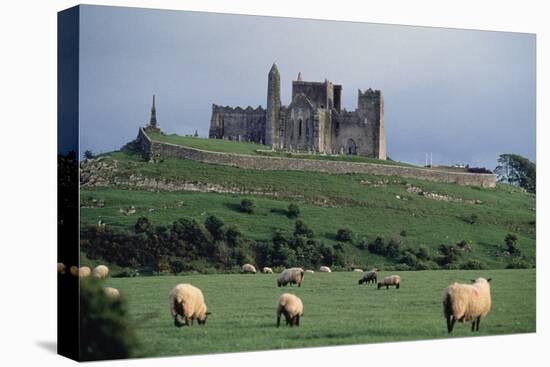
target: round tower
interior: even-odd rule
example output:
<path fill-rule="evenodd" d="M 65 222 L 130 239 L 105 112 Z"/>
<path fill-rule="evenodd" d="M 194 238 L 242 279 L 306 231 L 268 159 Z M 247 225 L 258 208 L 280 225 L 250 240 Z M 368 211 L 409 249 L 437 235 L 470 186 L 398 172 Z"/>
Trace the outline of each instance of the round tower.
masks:
<path fill-rule="evenodd" d="M 281 103 L 280 98 L 280 75 L 277 67 L 274 62 L 268 74 L 267 108 L 266 119 L 265 144 L 274 148 L 279 146 L 279 124 Z"/>

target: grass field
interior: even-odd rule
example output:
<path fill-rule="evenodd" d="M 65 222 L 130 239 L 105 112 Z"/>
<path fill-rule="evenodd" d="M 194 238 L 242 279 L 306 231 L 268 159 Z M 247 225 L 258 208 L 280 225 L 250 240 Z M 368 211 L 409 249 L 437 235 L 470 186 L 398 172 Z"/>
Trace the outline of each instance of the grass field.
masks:
<path fill-rule="evenodd" d="M 302 287 L 276 288 L 275 275 L 217 275 L 171 276 L 132 278 L 107 278 L 106 283 L 119 289 L 129 306 L 129 315 L 141 345 L 135 356 L 164 356 L 322 346 L 472 336 L 536 332 L 535 269 L 525 270 L 444 271 L 398 272 L 402 279 L 402 289 L 377 290 L 372 286 L 358 286 L 359 273 L 324 273 L 306 274 Z M 441 291 L 453 281 L 468 281 L 479 276 L 492 277 L 493 310 L 481 323 L 479 333 L 471 334 L 469 324 L 457 324 L 451 337 L 447 335 L 441 304 Z M 168 295 L 171 288 L 181 282 L 190 283 L 202 289 L 211 314 L 206 325 L 176 328 L 169 314 Z M 299 296 L 304 302 L 304 315 L 299 328 L 275 327 L 275 307 L 278 297 L 287 290 Z M 390 275 L 386 271 L 379 276 Z"/>
<path fill-rule="evenodd" d="M 330 155 L 308 154 L 297 154 L 278 151 L 270 151 L 271 147 L 249 142 L 240 142 L 217 139 L 209 139 L 185 136 L 179 136 L 174 134 L 168 135 L 148 132 L 148 136 L 154 141 L 174 144 L 192 148 L 218 152 L 233 153 L 253 155 L 259 155 L 290 158 L 310 159 L 340 161 L 368 163 L 373 163 L 387 165 L 393 165 L 412 166 L 414 165 L 388 160 L 381 160 L 367 157 L 350 155 Z"/>
<path fill-rule="evenodd" d="M 474 259 L 483 261 L 489 268 L 504 268 L 510 259 L 502 255 L 503 239 L 509 233 L 517 234 L 522 254 L 531 259 L 535 258 L 535 195 L 522 192 L 508 185 L 499 185 L 493 189 L 486 189 L 408 179 L 357 174 L 334 175 L 310 172 L 259 171 L 207 164 L 182 159 L 168 158 L 157 164 L 146 163 L 140 156 L 116 151 L 104 157 L 105 162 L 118 161 L 118 170 L 113 180 L 123 180 L 133 175 L 170 181 L 210 183 L 226 187 L 259 192 L 253 195 L 188 192 L 154 192 L 123 187 L 81 190 L 81 200 L 85 201 L 93 198 L 105 200 L 105 207 L 81 208 L 82 223 L 96 223 L 99 219 L 118 230 L 128 230 L 139 216 L 147 216 L 154 225 L 169 225 L 178 219 L 187 216 L 203 222 L 208 213 L 222 218 L 228 225 L 236 225 L 247 237 L 257 240 L 270 239 L 277 228 L 291 233 L 295 222 L 284 214 L 290 202 L 299 203 L 301 212 L 300 217 L 314 230 L 316 237 L 330 244 L 336 242 L 335 235 L 338 229 L 347 227 L 352 229 L 357 240 L 365 237 L 369 242 L 378 236 L 388 239 L 397 237 L 404 246 L 416 247 L 427 244 L 435 255 L 440 244 L 453 244 L 462 240 L 470 241 L 473 251 L 464 255 L 464 260 Z M 419 187 L 424 190 L 466 200 L 480 200 L 480 204 L 459 203 L 439 201 L 408 192 L 407 184 Z M 377 265 L 385 259 L 355 249 L 350 255 L 360 264 Z M 250 197 L 256 202 L 256 212 L 251 215 L 240 212 L 238 206 L 243 197 Z M 137 213 L 131 216 L 122 215 L 118 209 L 134 205 Z M 476 223 L 470 225 L 465 219 L 477 215 Z"/>

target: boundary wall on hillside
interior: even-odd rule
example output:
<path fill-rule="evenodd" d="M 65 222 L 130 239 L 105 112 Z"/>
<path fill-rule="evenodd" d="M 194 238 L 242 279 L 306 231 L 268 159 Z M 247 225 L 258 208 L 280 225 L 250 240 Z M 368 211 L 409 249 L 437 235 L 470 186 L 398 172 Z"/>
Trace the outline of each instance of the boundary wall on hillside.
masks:
<path fill-rule="evenodd" d="M 496 187 L 496 174 L 486 174 L 438 171 L 425 168 L 386 165 L 371 163 L 366 163 L 322 160 L 245 155 L 241 154 L 208 151 L 161 142 L 151 140 L 143 128 L 140 128 L 137 139 L 143 151 L 145 158 L 154 160 L 164 156 L 188 159 L 211 164 L 217 164 L 257 170 L 282 170 L 319 172 L 335 174 L 358 173 L 387 176 L 394 176 L 445 183 L 456 183 L 460 185 L 487 187 Z"/>

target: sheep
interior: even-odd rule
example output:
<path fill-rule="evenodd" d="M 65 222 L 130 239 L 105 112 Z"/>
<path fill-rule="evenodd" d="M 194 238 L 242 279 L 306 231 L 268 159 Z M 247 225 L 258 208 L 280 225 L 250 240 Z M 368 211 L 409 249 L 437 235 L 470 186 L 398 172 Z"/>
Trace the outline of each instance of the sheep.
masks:
<path fill-rule="evenodd" d="M 81 278 L 89 277 L 91 274 L 91 269 L 87 266 L 83 266 L 78 269 L 78 277 Z"/>
<path fill-rule="evenodd" d="M 304 271 L 306 272 L 304 273 L 315 273 L 313 270 L 309 269 Z"/>
<path fill-rule="evenodd" d="M 379 290 L 382 286 L 386 286 L 386 290 L 387 288 L 388 290 L 389 286 L 395 286 L 397 290 L 398 289 L 400 288 L 400 276 L 396 275 L 390 275 L 392 276 L 385 277 L 382 282 L 379 282 L 377 286 Z"/>
<path fill-rule="evenodd" d="M 266 274 L 272 274 L 273 272 L 272 268 L 268 267 L 264 267 L 262 270 L 263 273 Z"/>
<path fill-rule="evenodd" d="M 172 289 L 169 295 L 171 316 L 174 318 L 174 324 L 177 328 L 185 325 L 189 326 L 193 324 L 195 318 L 201 326 L 206 323 L 207 318 L 210 313 L 207 309 L 202 291 L 198 288 L 190 284 L 184 283 L 180 283 Z M 183 317 L 183 322 L 181 321 L 181 317 Z"/>
<path fill-rule="evenodd" d="M 92 272 L 92 275 L 97 278 L 105 278 L 108 276 L 109 272 L 109 270 L 107 266 L 103 265 L 99 265 L 95 267 Z"/>
<path fill-rule="evenodd" d="M 57 273 L 61 275 L 63 275 L 65 274 L 66 268 L 64 264 L 60 262 L 58 262 L 57 265 Z"/>
<path fill-rule="evenodd" d="M 277 305 L 277 322 L 276 324 L 278 328 L 280 325 L 281 314 L 285 315 L 286 325 L 292 326 L 299 326 L 300 321 L 300 317 L 304 315 L 304 309 L 303 304 L 300 298 L 292 294 L 288 293 L 283 293 L 279 298 Z"/>
<path fill-rule="evenodd" d="M 77 266 L 71 266 L 69 269 L 70 274 L 75 277 L 79 276 L 78 275 L 78 272 L 79 270 Z"/>
<path fill-rule="evenodd" d="M 363 273 L 364 272 L 363 269 L 358 268 L 354 268 L 353 271 L 354 272 L 359 272 Z"/>
<path fill-rule="evenodd" d="M 372 271 L 364 272 L 362 277 L 358 282 L 359 285 L 364 284 L 368 285 L 370 283 L 376 284 L 377 282 L 377 271 L 375 270 L 370 270 Z"/>
<path fill-rule="evenodd" d="M 485 317 L 490 311 L 491 307 L 491 296 L 490 283 L 491 279 L 480 278 L 472 280 L 473 284 L 453 283 L 443 290 L 443 308 L 444 316 L 446 320 L 448 333 L 452 332 L 454 325 L 457 320 L 460 322 L 472 322 L 471 331 L 479 331 L 479 326 L 481 318 Z"/>
<path fill-rule="evenodd" d="M 319 270 L 320 272 L 324 272 L 331 273 L 331 269 L 329 267 L 325 266 L 321 266 Z"/>
<path fill-rule="evenodd" d="M 277 283 L 278 287 L 285 286 L 289 283 L 292 287 L 292 284 L 297 284 L 300 288 L 304 277 L 304 270 L 301 268 L 290 268 L 284 270 L 277 278 Z"/>
<path fill-rule="evenodd" d="M 105 287 L 104 290 L 106 296 L 111 299 L 115 300 L 120 298 L 120 294 L 118 290 L 115 288 L 109 287 Z"/>
<path fill-rule="evenodd" d="M 256 269 L 253 265 L 249 264 L 244 264 L 243 266 L 242 264 L 241 271 L 244 273 L 256 273 Z"/>

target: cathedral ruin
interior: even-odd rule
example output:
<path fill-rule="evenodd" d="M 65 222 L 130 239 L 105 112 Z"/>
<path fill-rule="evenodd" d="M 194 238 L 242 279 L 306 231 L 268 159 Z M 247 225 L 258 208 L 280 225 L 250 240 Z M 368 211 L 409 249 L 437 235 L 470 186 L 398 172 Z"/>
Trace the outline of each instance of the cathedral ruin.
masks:
<path fill-rule="evenodd" d="M 369 89 L 364 92 L 358 91 L 358 103 L 355 111 L 347 111 L 341 108 L 342 86 L 334 84 L 327 80 L 323 82 L 305 82 L 299 73 L 297 80 L 292 82 L 292 102 L 287 106 L 282 106 L 280 96 L 280 75 L 277 67 L 274 63 L 268 75 L 267 108 L 235 108 L 213 104 L 209 138 L 261 143 L 276 149 L 292 151 L 358 155 L 386 160 L 386 141 L 384 127 L 384 106 L 382 93 L 378 90 Z"/>

